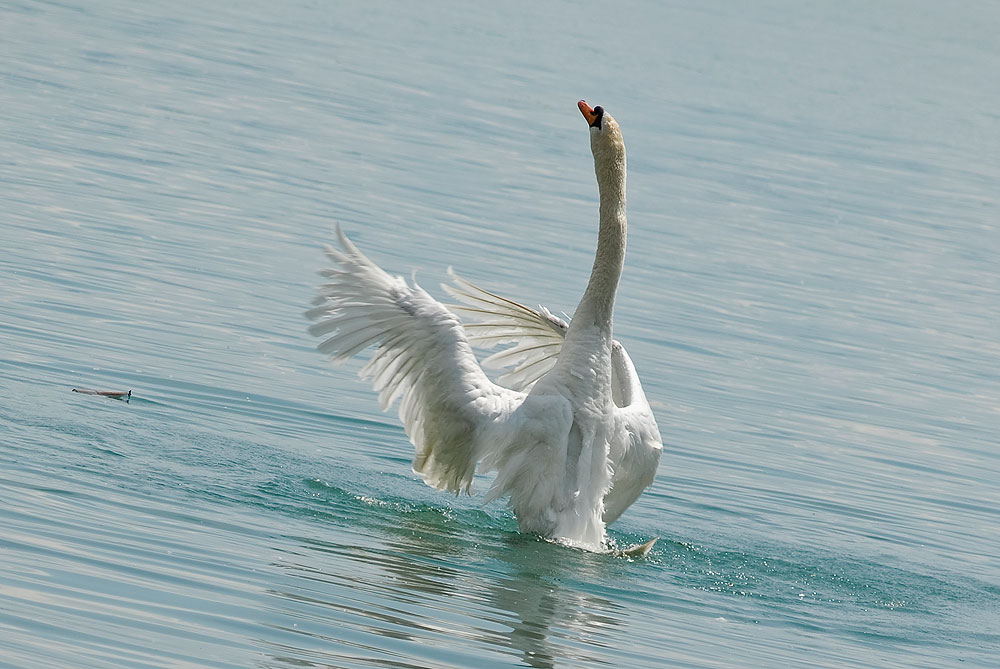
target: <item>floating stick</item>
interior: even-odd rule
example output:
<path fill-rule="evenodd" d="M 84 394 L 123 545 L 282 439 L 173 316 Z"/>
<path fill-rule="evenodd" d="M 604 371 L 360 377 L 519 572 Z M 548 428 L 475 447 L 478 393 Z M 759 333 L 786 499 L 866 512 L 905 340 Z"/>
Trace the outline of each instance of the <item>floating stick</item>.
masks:
<path fill-rule="evenodd" d="M 124 400 L 127 404 L 131 397 L 131 389 L 127 391 L 106 391 L 91 389 L 83 389 L 73 388 L 72 392 L 91 395 L 97 395 L 119 400 Z"/>

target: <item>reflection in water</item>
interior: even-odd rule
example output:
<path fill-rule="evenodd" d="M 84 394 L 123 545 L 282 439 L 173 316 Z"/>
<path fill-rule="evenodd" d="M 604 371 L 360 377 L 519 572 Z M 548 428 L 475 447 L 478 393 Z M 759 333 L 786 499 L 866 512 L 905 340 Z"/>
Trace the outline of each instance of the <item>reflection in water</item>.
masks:
<path fill-rule="evenodd" d="M 521 653 L 526 664 L 533 667 L 553 667 L 558 660 L 597 661 L 595 656 L 577 648 L 591 645 L 605 646 L 603 639 L 607 631 L 621 625 L 621 607 L 603 598 L 559 585 L 560 575 L 589 580 L 590 572 L 599 571 L 601 561 L 614 559 L 607 556 L 595 555 L 521 536 L 494 548 L 494 555 L 505 562 L 509 574 L 488 580 L 492 608 L 513 613 L 517 619 L 508 635 L 507 645 Z"/>
<path fill-rule="evenodd" d="M 567 587 L 564 582 L 592 582 L 606 575 L 611 556 L 590 554 L 516 534 L 506 537 L 493 530 L 457 521 L 441 509 L 426 508 L 397 514 L 377 529 L 385 541 L 384 546 L 348 546 L 298 537 L 303 551 L 276 564 L 293 577 L 283 588 L 270 591 L 293 610 L 286 612 L 299 619 L 328 620 L 352 629 L 332 631 L 328 625 L 298 625 L 291 631 L 309 646 L 322 641 L 324 658 L 371 663 L 371 650 L 362 640 L 370 635 L 407 642 L 393 660 L 383 657 L 385 642 L 378 642 L 381 665 L 410 666 L 415 657 L 426 657 L 431 646 L 443 638 L 459 638 L 491 647 L 504 657 L 515 650 L 528 667 L 552 667 L 564 660 L 593 664 L 597 655 L 607 655 L 610 631 L 621 625 L 623 609 L 604 598 Z M 363 657 L 331 653 L 331 647 L 353 645 Z M 300 658 L 304 649 L 283 649 Z M 601 654 L 586 651 L 593 645 L 605 649 Z M 286 653 L 272 654 L 274 661 Z"/>
<path fill-rule="evenodd" d="M 445 597 L 469 599 L 478 603 L 469 615 L 485 621 L 498 621 L 498 613 L 509 630 L 502 634 L 481 625 L 472 625 L 482 642 L 519 651 L 528 667 L 552 667 L 558 659 L 594 661 L 591 655 L 577 652 L 561 640 L 581 645 L 599 641 L 600 630 L 618 626 L 618 620 L 607 612 L 620 608 L 606 599 L 561 587 L 558 582 L 560 576 L 581 577 L 580 571 L 610 558 L 560 546 L 519 534 L 513 534 L 505 541 L 496 541 L 497 536 L 474 535 L 475 543 L 467 536 L 474 529 L 459 523 L 427 523 L 425 516 L 407 515 L 402 523 L 391 527 L 389 542 L 405 559 L 386 562 L 384 567 L 398 579 L 394 582 L 406 590 L 425 593 L 428 583 L 435 583 L 435 594 Z M 448 563 L 479 567 L 460 571 L 444 566 Z"/>

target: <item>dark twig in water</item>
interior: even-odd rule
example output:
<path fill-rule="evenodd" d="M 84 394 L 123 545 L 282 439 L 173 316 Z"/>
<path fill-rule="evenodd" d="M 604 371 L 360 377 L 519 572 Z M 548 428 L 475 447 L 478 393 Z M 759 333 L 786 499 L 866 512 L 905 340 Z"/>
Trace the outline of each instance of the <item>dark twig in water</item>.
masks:
<path fill-rule="evenodd" d="M 130 400 L 132 392 L 131 389 L 127 391 L 104 391 L 92 389 L 83 389 L 73 388 L 72 391 L 73 392 L 91 395 L 97 395 L 119 400 L 124 400 L 127 404 Z"/>

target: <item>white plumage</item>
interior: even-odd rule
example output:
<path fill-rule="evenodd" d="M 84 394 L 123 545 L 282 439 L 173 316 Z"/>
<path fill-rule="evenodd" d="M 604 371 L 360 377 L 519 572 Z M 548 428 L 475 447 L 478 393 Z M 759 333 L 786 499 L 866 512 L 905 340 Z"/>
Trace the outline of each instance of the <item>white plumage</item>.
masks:
<path fill-rule="evenodd" d="M 337 228 L 339 248 L 325 248 L 333 266 L 321 272 L 327 279 L 307 316 L 316 321 L 309 332 L 325 339 L 318 348 L 338 364 L 370 346 L 376 347 L 360 376 L 371 379 L 384 411 L 399 400 L 399 415 L 415 450 L 413 468 L 430 486 L 455 493 L 470 490 L 475 470 L 497 473 L 486 499 L 507 497 L 522 530 L 593 550 L 602 548 L 606 524 L 616 520 L 653 481 L 662 448 L 658 429 L 628 354 L 612 337 L 611 316 L 625 251 L 625 150 L 618 125 L 610 115 L 581 101 L 578 105 L 591 127 L 591 141 L 601 198 L 598 248 L 590 282 L 570 324 L 542 308 L 537 311 L 479 288 L 452 273 L 453 284 L 444 288 L 462 303 L 449 309 L 417 285 L 390 275 L 373 263 Z M 471 347 L 510 346 L 485 358 L 484 365 L 504 370 L 495 383 L 485 374 Z"/>

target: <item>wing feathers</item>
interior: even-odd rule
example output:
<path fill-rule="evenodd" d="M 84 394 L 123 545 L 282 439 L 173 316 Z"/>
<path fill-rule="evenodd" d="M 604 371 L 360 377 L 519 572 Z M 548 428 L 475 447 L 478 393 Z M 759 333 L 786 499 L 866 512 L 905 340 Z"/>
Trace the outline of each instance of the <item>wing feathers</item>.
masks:
<path fill-rule="evenodd" d="M 494 368 L 511 368 L 498 378 L 501 383 L 519 390 L 528 390 L 533 384 L 553 367 L 561 350 L 568 324 L 545 309 L 535 310 L 481 288 L 457 275 L 452 269 L 448 271 L 454 285 L 441 284 L 444 290 L 461 303 L 452 307 L 454 311 L 475 321 L 464 324 L 470 343 L 486 349 L 509 344 L 509 348 L 492 354 L 483 361 L 484 366 Z"/>
<path fill-rule="evenodd" d="M 477 462 L 492 449 L 490 425 L 509 413 L 525 396 L 490 383 L 476 361 L 458 317 L 415 284 L 411 287 L 403 278 L 391 276 L 373 263 L 336 227 L 340 249 L 326 246 L 326 255 L 335 265 L 320 272 L 329 281 L 321 286 L 313 307 L 305 315 L 316 322 L 308 329 L 311 334 L 325 338 L 317 347 L 338 364 L 371 346 L 377 346 L 368 362 L 362 368 L 359 375 L 371 381 L 384 411 L 399 400 L 399 415 L 415 448 L 413 467 L 429 485 L 454 492 L 469 491 Z"/>

